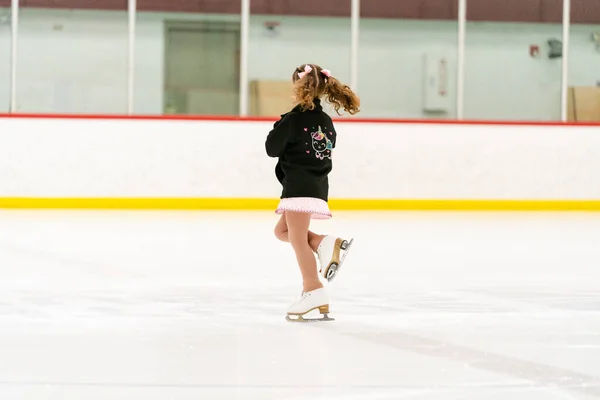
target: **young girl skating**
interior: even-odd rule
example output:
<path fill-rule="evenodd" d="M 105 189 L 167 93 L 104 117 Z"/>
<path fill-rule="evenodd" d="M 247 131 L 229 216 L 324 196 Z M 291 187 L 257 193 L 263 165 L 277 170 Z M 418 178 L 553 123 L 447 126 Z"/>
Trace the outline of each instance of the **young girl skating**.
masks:
<path fill-rule="evenodd" d="M 317 308 L 323 316 L 320 320 L 329 320 L 329 300 L 328 295 L 319 277 L 319 271 L 329 282 L 335 277 L 343 262 L 352 242 L 334 236 L 317 234 L 309 230 L 311 219 L 327 219 L 332 217 L 328 205 L 328 175 L 332 169 L 332 153 L 335 148 L 337 135 L 331 117 L 322 109 L 321 98 L 331 103 L 338 114 L 341 108 L 353 115 L 359 112 L 360 101 L 357 95 L 347 86 L 339 82 L 329 71 L 313 64 L 305 64 L 295 69 L 292 78 L 294 85 L 293 92 L 296 106 L 275 123 L 266 140 L 267 156 L 279 158 L 274 173 L 284 189 L 276 213 L 282 215 L 275 228 L 275 235 L 279 240 L 291 243 L 299 265 L 303 281 L 303 290 L 301 296 L 288 310 L 287 319 L 293 321 L 311 321 L 301 317 Z M 314 253 L 318 256 L 320 267 L 318 272 Z"/>

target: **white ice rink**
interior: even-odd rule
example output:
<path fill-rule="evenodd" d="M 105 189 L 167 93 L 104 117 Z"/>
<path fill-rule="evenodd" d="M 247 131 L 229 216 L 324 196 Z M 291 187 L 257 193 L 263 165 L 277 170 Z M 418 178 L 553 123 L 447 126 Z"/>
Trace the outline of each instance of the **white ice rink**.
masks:
<path fill-rule="evenodd" d="M 137 212 L 32 212 L 0 211 L 0 400 L 219 400 L 320 399 L 515 400 L 600 399 L 600 214 L 336 213 L 333 220 L 314 223 L 313 229 L 356 238 L 346 264 L 330 287 L 332 323 L 294 324 L 285 321 L 285 310 L 300 292 L 300 277 L 291 248 L 271 236 L 276 217 L 271 213 Z"/>

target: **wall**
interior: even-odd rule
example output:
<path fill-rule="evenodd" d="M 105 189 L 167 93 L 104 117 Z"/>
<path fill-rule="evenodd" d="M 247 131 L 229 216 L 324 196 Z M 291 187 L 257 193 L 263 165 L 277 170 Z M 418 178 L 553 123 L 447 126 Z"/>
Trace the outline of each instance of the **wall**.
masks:
<path fill-rule="evenodd" d="M 467 1 L 467 19 L 473 21 L 556 23 L 560 23 L 562 19 L 563 0 L 531 0 L 524 2 L 520 0 L 510 0 L 499 3 L 495 0 Z M 417 19 L 432 20 L 456 20 L 458 13 L 458 0 L 404 0 L 400 2 L 393 0 L 370 0 L 360 3 L 360 15 L 369 18 Z M 293 0 L 255 0 L 250 2 L 250 10 L 251 14 L 305 16 L 350 17 L 351 0 L 307 0 L 300 2 Z M 137 2 L 137 11 L 147 11 L 216 14 L 241 14 L 242 0 L 142 0 Z M 35 0 L 20 0 L 20 7 L 39 8 L 106 10 L 126 10 L 126 2 L 122 0 Z M 571 0 L 571 22 L 595 24 L 600 22 L 600 9 L 596 0 Z M 0 7 L 9 7 L 12 0 L 0 0 Z"/>
<path fill-rule="evenodd" d="M 205 197 L 278 198 L 280 187 L 274 176 L 275 159 L 265 156 L 264 141 L 273 121 L 117 120 L 0 118 L 0 197 Z M 565 200 L 600 199 L 600 137 L 598 127 L 447 124 L 340 122 L 335 126 L 339 134 L 330 183 L 332 198 L 397 199 L 546 199 Z"/>
<path fill-rule="evenodd" d="M 127 97 L 127 15 L 121 12 L 24 9 L 22 13 L 19 46 L 18 110 L 30 112 L 125 113 Z M 470 22 L 467 29 L 465 111 L 467 118 L 534 120 L 558 120 L 560 116 L 560 96 L 561 60 L 531 59 L 528 53 L 529 44 L 538 44 L 545 53 L 547 38 L 562 36 L 562 26 L 549 24 L 505 24 Z M 397 117 L 414 118 L 433 117 L 422 112 L 422 88 L 421 61 L 423 53 L 445 54 L 450 60 L 450 94 L 455 97 L 457 22 L 362 19 L 361 24 L 359 93 L 363 100 L 363 117 Z M 294 65 L 307 61 L 324 64 L 343 80 L 349 81 L 350 21 L 346 18 L 314 18 L 253 16 L 251 20 L 249 79 L 287 79 Z M 135 113 L 162 114 L 164 37 L 162 24 L 165 14 L 143 12 L 138 16 L 136 52 Z M 594 25 L 574 25 L 572 29 L 569 80 L 573 85 L 595 85 L 600 78 L 600 56 L 590 39 L 591 32 L 600 30 Z M 8 64 L 5 57 L 0 57 L 0 110 L 8 109 Z M 10 54 L 8 25 L 0 25 L 0 56 Z M 282 22 L 280 34 L 274 37 L 265 36 L 263 21 L 274 19 Z M 195 14 L 167 14 L 171 19 L 203 19 L 215 17 Z M 456 106 L 453 101 L 451 113 L 434 118 L 454 118 Z M 216 17 L 235 21 L 240 19 L 236 15 Z"/>

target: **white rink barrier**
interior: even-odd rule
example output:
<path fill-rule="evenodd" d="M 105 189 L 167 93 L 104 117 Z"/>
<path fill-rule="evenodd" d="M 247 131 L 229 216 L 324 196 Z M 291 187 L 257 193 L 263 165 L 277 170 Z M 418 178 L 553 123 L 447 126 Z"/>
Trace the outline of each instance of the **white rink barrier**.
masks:
<path fill-rule="evenodd" d="M 255 121 L 167 120 L 121 119 L 0 118 L 0 198 L 19 197 L 38 198 L 63 197 L 278 198 L 281 189 L 274 175 L 275 160 L 266 156 L 264 142 L 273 122 Z M 600 126 L 565 126 L 446 124 L 343 122 L 337 121 L 338 142 L 333 154 L 334 168 L 330 180 L 330 197 L 338 199 L 517 199 L 573 200 L 600 199 Z"/>

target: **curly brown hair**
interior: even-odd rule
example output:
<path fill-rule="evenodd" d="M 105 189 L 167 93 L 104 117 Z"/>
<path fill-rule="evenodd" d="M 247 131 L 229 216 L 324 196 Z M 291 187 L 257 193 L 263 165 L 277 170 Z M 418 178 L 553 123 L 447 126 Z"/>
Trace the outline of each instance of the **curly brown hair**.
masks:
<path fill-rule="evenodd" d="M 323 97 L 333 106 L 337 114 L 341 115 L 339 111 L 342 108 L 351 115 L 357 114 L 360 110 L 360 99 L 348 86 L 342 83 L 332 76 L 327 76 L 328 71 L 324 71 L 319 65 L 313 64 L 303 64 L 295 69 L 292 78 L 294 84 L 293 93 L 296 104 L 300 105 L 303 110 L 313 110 L 315 107 L 314 100 Z M 298 74 L 304 74 L 302 77 Z"/>

